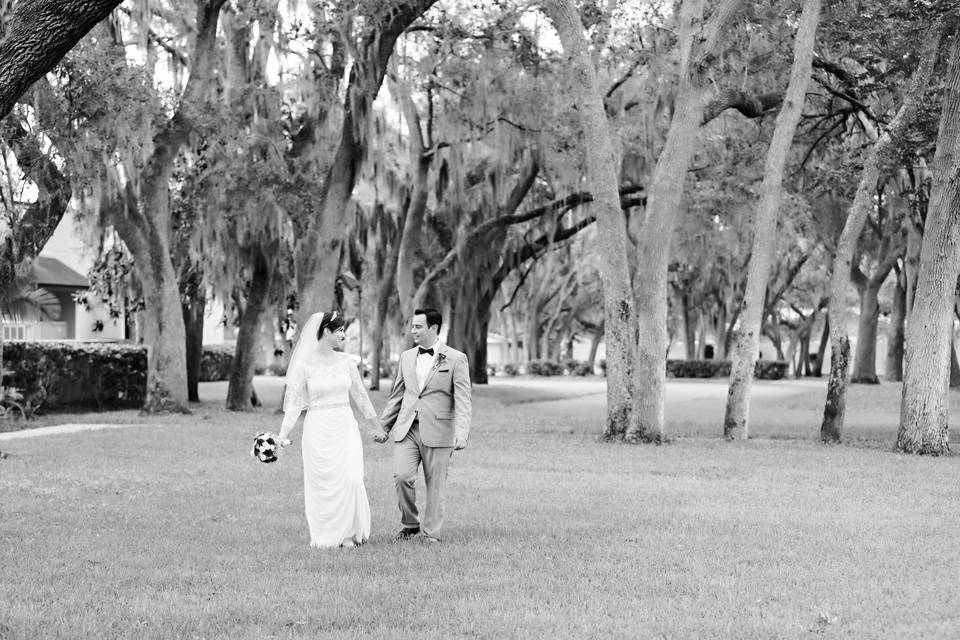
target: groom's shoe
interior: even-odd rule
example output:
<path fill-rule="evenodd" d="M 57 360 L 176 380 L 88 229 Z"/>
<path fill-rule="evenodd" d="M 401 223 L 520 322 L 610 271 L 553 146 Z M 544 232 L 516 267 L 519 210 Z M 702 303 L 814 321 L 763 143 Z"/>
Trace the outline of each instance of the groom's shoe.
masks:
<path fill-rule="evenodd" d="M 420 533 L 420 528 L 418 527 L 402 528 L 395 536 L 395 540 L 407 540 Z"/>

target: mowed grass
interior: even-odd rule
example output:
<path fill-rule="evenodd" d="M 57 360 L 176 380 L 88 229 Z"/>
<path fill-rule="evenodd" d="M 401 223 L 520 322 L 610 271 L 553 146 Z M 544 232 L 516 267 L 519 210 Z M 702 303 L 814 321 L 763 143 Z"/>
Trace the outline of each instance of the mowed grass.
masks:
<path fill-rule="evenodd" d="M 724 389 L 704 384 L 672 385 L 668 413 L 675 440 L 663 446 L 628 446 L 597 443 L 603 420 L 601 387 L 560 381 L 547 385 L 515 381 L 477 389 L 471 447 L 455 456 L 449 480 L 445 540 L 439 547 L 390 540 L 398 526 L 388 446 L 365 442 L 367 488 L 374 517 L 372 541 L 359 549 L 321 551 L 309 547 L 302 500 L 302 471 L 298 446 L 276 465 L 256 464 L 248 454 L 256 430 L 276 430 L 280 421 L 272 406 L 252 415 L 221 412 L 219 401 L 208 400 L 189 416 L 140 417 L 130 412 L 61 417 L 60 422 L 127 421 L 145 426 L 0 441 L 0 470 L 0 638 L 595 638 L 955 638 L 960 636 L 960 464 L 957 457 L 919 458 L 893 454 L 899 386 L 856 387 L 851 391 L 849 445 L 824 447 L 816 442 L 823 387 L 759 387 L 751 416 L 755 440 L 729 444 L 718 439 Z"/>

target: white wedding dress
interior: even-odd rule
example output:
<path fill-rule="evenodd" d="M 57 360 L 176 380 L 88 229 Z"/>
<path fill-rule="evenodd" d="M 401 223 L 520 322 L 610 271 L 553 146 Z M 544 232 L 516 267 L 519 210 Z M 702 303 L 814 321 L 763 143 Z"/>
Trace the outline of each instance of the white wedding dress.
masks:
<path fill-rule="evenodd" d="M 375 418 L 377 414 L 368 397 L 355 363 L 346 355 L 340 354 L 333 364 L 307 364 L 288 374 L 285 404 L 284 431 L 288 430 L 305 408 L 306 414 L 303 425 L 302 446 L 305 509 L 312 547 L 334 547 L 344 544 L 361 544 L 369 538 L 371 527 L 371 514 L 364 483 L 364 468 L 361 435 L 351 404 L 365 418 Z"/>

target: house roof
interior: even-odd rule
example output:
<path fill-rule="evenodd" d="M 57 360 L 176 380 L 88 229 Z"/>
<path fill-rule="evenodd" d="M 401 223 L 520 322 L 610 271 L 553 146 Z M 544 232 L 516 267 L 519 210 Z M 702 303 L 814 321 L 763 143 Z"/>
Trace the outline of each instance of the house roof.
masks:
<path fill-rule="evenodd" d="M 86 288 L 90 285 L 87 278 L 57 259 L 48 257 L 37 257 L 32 264 L 31 274 L 38 285 L 47 286 L 60 286 Z"/>

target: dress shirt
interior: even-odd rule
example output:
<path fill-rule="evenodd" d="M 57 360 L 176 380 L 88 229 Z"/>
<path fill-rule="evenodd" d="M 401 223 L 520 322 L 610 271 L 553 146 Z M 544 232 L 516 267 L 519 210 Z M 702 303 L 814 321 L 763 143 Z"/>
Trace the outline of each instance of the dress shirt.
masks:
<path fill-rule="evenodd" d="M 418 352 L 416 363 L 416 372 L 419 389 L 422 391 L 434 361 L 435 356 L 428 354 Z"/>

